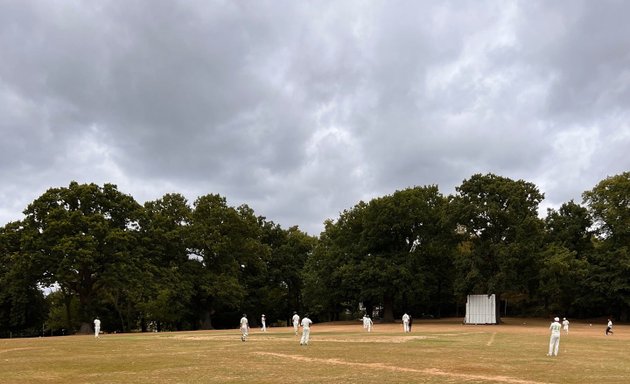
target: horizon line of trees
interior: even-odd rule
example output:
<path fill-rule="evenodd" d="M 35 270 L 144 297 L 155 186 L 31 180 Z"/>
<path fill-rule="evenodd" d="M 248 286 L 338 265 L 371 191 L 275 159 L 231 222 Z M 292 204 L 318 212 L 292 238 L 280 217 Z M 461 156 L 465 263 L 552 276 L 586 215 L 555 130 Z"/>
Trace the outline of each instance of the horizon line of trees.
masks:
<path fill-rule="evenodd" d="M 192 205 L 177 192 L 142 205 L 110 183 L 105 185 L 70 183 L 68 187 L 51 188 L 26 207 L 23 219 L 0 226 L 0 337 L 89 332 L 93 318 L 100 317 L 104 332 L 235 328 L 242 313 L 247 313 L 254 326 L 264 312 L 269 324 L 286 324 L 293 311 L 307 312 L 318 321 L 360 317 L 362 310 L 391 322 L 406 312 L 415 317 L 461 316 L 467 294 L 497 294 L 497 305 L 509 302 L 509 315 L 585 317 L 608 316 L 627 321 L 630 311 L 630 171 L 601 180 L 592 190 L 583 192 L 583 204 L 567 201 L 558 210 L 548 209 L 545 219 L 537 215 L 544 196 L 533 183 L 490 174 L 475 174 L 458 186 L 454 195 L 443 196 L 436 185 L 411 187 L 346 208 L 335 220 L 328 219 L 319 238 L 307 234 L 295 226 L 286 229 L 258 215 L 247 204 L 232 208 L 221 195 L 210 194 L 197 198 Z M 508 314 L 505 305 L 496 314 Z"/>

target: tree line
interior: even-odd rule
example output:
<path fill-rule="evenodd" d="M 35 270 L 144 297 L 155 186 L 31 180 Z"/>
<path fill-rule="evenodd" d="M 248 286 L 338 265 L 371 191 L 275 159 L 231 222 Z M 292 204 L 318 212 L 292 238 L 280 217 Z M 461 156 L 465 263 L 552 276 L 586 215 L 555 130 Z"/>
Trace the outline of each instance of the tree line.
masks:
<path fill-rule="evenodd" d="M 462 316 L 466 294 L 497 294 L 498 315 L 547 316 L 553 313 L 573 317 L 611 316 L 625 321 L 630 313 L 630 171 L 601 180 L 593 189 L 583 193 L 583 202 L 566 201 L 559 209 L 548 209 L 544 219 L 538 215 L 544 196 L 533 183 L 490 174 L 476 174 L 463 181 L 454 195 L 442 195 L 436 185 L 411 187 L 365 202 L 361 201 L 325 222 L 323 233 L 314 238 L 295 226 L 285 229 L 257 214 L 247 205 L 231 207 L 223 196 L 212 194 L 199 197 L 191 204 L 180 194 L 172 193 L 142 205 L 110 183 L 105 185 L 70 183 L 68 187 L 51 188 L 26 207 L 23 219 L 0 227 L 0 337 L 88 332 L 93 318 L 98 316 L 107 332 L 204 329 L 234 327 L 242 313 L 248 313 L 253 324 L 264 313 L 269 324 L 285 324 L 295 309 L 321 321 L 355 318 L 365 311 L 379 316 L 385 321 L 392 321 L 406 312 L 415 317 Z"/>

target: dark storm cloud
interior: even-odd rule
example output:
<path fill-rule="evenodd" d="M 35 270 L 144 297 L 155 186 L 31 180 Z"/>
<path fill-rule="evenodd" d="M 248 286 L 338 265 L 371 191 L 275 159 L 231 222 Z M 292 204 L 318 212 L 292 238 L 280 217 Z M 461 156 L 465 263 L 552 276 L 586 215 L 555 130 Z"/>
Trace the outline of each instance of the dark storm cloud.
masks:
<path fill-rule="evenodd" d="M 427 2 L 410 1 L 248 2 L 103 1 L 99 2 L 9 1 L 0 4 L 0 125 L 1 219 L 5 221 L 17 219 L 21 210 L 48 187 L 66 185 L 70 181 L 112 183 L 141 201 L 159 198 L 166 192 L 182 192 L 192 201 L 201 194 L 220 193 L 232 204 L 248 203 L 258 213 L 287 227 L 295 224 L 316 235 L 324 220 L 359 202 L 409 186 L 437 184 L 446 195 L 472 174 L 489 172 L 537 183 L 551 207 L 576 198 L 606 176 L 628 170 L 630 163 L 624 155 L 630 141 L 628 106 L 630 79 L 628 49 L 630 38 L 624 18 L 630 7 L 624 2 Z"/>

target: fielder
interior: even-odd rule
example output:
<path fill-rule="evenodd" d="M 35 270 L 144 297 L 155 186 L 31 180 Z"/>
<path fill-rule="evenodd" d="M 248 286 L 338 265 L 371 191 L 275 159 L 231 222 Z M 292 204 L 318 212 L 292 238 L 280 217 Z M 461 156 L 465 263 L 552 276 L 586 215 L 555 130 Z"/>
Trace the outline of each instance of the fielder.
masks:
<path fill-rule="evenodd" d="M 612 319 L 608 319 L 607 327 L 605 333 L 607 335 L 615 333 L 612 330 L 613 324 L 611 320 Z"/>
<path fill-rule="evenodd" d="M 402 315 L 403 329 L 405 333 L 410 332 L 409 323 L 410 316 L 406 313 L 404 313 L 403 317 Z"/>
<path fill-rule="evenodd" d="M 569 322 L 566 318 L 563 318 L 563 322 L 562 323 L 563 329 L 565 332 L 565 334 L 568 334 L 569 332 Z"/>
<path fill-rule="evenodd" d="M 99 318 L 97 316 L 94 320 L 94 326 L 95 338 L 100 338 L 100 328 L 101 322 Z"/>
<path fill-rule="evenodd" d="M 294 326 L 294 330 L 296 337 L 298 334 L 298 330 L 300 322 L 300 318 L 296 311 L 294 314 L 292 318 L 293 328 Z"/>
<path fill-rule="evenodd" d="M 367 332 L 371 332 L 373 326 L 373 322 L 369 315 L 366 315 L 365 318 L 365 327 L 367 330 Z"/>
<path fill-rule="evenodd" d="M 308 314 L 306 314 L 302 320 L 301 322 L 302 328 L 302 336 L 300 341 L 300 345 L 308 345 L 308 344 L 310 337 L 310 327 L 312 323 L 312 321 L 308 318 Z"/>
<path fill-rule="evenodd" d="M 244 314 L 240 321 L 240 329 L 242 334 L 241 339 L 243 342 L 247 340 L 248 335 L 249 331 L 249 325 L 248 321 L 247 316 L 248 315 Z"/>
<path fill-rule="evenodd" d="M 555 317 L 549 328 L 551 330 L 551 334 L 549 346 L 549 351 L 547 356 L 557 356 L 559 347 L 560 337 L 561 324 L 559 322 L 559 318 Z"/>
<path fill-rule="evenodd" d="M 261 330 L 262 332 L 266 332 L 266 316 L 263 314 L 262 313 L 261 320 L 262 327 Z"/>

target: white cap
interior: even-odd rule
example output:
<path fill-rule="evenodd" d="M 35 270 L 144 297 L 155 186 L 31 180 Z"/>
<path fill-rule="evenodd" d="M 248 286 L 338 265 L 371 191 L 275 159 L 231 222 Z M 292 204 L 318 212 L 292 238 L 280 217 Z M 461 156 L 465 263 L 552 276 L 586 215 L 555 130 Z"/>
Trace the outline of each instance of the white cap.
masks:
<path fill-rule="evenodd" d="M 559 319 L 560 318 L 556 317 L 555 316 L 554 321 L 559 321 Z"/>

